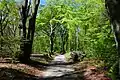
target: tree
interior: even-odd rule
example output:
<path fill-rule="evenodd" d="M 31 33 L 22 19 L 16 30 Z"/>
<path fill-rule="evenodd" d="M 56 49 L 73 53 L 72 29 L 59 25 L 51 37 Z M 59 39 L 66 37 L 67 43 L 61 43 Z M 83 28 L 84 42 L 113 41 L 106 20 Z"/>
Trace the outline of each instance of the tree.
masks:
<path fill-rule="evenodd" d="M 73 6 L 69 6 L 67 2 L 67 4 L 63 1 L 65 0 L 62 0 L 58 1 L 54 0 L 52 1 L 48 1 L 48 4 L 44 6 L 44 7 L 40 12 L 40 13 L 37 18 L 37 32 L 41 30 L 41 31 L 49 37 L 49 43 L 50 41 L 49 46 L 51 55 L 54 52 L 52 51 L 56 51 L 53 49 L 57 49 L 58 52 L 63 52 L 64 54 L 65 50 L 69 49 L 68 45 L 67 44 L 68 42 L 69 44 L 68 39 L 70 39 L 71 35 L 74 31 L 75 29 L 78 25 L 78 19 L 76 17 L 76 11 L 74 11 Z"/>
<path fill-rule="evenodd" d="M 40 30 L 38 29 L 43 30 L 41 31 L 49 37 L 50 51 L 50 57 L 53 53 L 54 44 L 55 32 L 56 29 L 59 25 L 59 20 L 55 19 L 56 14 L 57 16 L 57 11 L 55 7 L 51 5 L 49 6 L 47 6 L 43 9 L 42 10 L 37 18 L 38 30 L 37 28 L 38 32 Z"/>
<path fill-rule="evenodd" d="M 0 40 L 1 38 L 0 42 L 1 46 L 0 47 L 0 51 L 2 51 L 3 45 L 3 38 L 2 38 L 4 35 L 4 30 L 7 25 L 7 22 L 5 21 L 8 21 L 7 16 L 8 18 L 9 11 L 8 6 L 6 1 L 5 0 L 1 2 L 0 5 L 0 31 L 1 35 L 0 33 L 1 36 Z M 6 23 L 5 24 L 5 22 L 6 22 Z"/>
<path fill-rule="evenodd" d="M 6 55 L 13 56 L 13 55 L 17 50 L 18 46 L 17 48 L 18 44 L 18 36 L 19 38 L 18 34 L 17 30 L 18 32 L 18 24 L 19 20 L 18 9 L 16 5 L 14 0 L 8 0 L 10 1 L 5 0 L 1 0 L 0 3 L 0 46 L 1 44 L 0 49 L 0 53 L 2 53 L 1 55 L 5 56 Z"/>
<path fill-rule="evenodd" d="M 63 54 L 66 52 L 65 47 L 66 42 L 67 44 L 68 36 L 68 29 L 65 27 L 66 26 L 61 24 L 58 31 L 59 33 L 61 45 L 60 44 L 61 48 L 60 46 L 61 50 L 60 52 Z"/>
<path fill-rule="evenodd" d="M 112 28 L 115 36 L 114 37 L 116 42 L 116 46 L 118 54 L 118 59 L 119 57 L 118 61 L 119 67 L 119 75 L 118 75 L 120 79 L 120 9 L 119 11 L 120 7 L 120 1 L 118 0 L 105 0 L 105 6 L 107 10 L 109 17 L 111 25 Z"/>
<path fill-rule="evenodd" d="M 20 44 L 21 53 L 20 58 L 19 56 L 20 61 L 24 62 L 28 62 L 30 59 L 30 55 L 32 52 L 32 47 L 34 35 L 35 30 L 35 26 L 37 11 L 39 6 L 40 0 L 25 0 L 23 5 L 22 6 L 20 13 L 21 17 L 21 21 L 20 28 L 22 32 L 21 33 L 22 37 L 21 35 L 21 46 Z"/>

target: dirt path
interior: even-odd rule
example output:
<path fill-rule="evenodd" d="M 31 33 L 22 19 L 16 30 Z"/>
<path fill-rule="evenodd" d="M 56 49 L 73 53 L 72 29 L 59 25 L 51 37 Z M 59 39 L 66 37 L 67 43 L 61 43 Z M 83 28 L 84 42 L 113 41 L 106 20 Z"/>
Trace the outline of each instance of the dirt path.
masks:
<path fill-rule="evenodd" d="M 47 67 L 47 68 L 43 73 L 44 76 L 42 77 L 49 80 L 80 80 L 80 74 L 76 74 L 74 69 L 72 65 L 68 64 L 66 64 L 67 62 L 64 55 L 58 55 L 58 57 L 57 55 L 51 63 L 51 66 Z"/>
<path fill-rule="evenodd" d="M 11 63 L 5 63 L 5 61 L 2 62 L 4 63 L 0 63 L 0 80 L 111 80 L 110 78 L 106 77 L 104 73 L 104 69 L 97 69 L 97 67 L 89 65 L 92 63 L 94 63 L 94 60 L 93 62 L 89 60 L 80 62 L 73 64 L 68 64 L 68 62 L 66 60 L 64 55 L 59 55 L 54 58 L 54 60 L 50 63 L 48 64 L 50 65 L 35 64 L 30 65 L 19 63 L 15 64 Z"/>
<path fill-rule="evenodd" d="M 47 68 L 43 73 L 45 80 L 112 80 L 106 76 L 105 77 L 104 69 L 97 69 L 97 67 L 93 66 L 92 66 L 88 63 L 89 64 L 85 63 L 88 61 L 84 62 L 84 60 L 82 65 L 80 62 L 75 64 L 66 64 L 67 62 L 64 55 L 60 55 L 56 56 L 54 60 L 53 59 L 52 64 L 58 64 L 56 65 L 52 65 L 48 67 Z"/>
<path fill-rule="evenodd" d="M 72 65 L 56 65 L 52 66 L 49 66 L 46 71 L 43 72 L 45 78 L 46 77 L 60 77 L 70 73 L 74 72 L 74 69 L 70 66 Z"/>

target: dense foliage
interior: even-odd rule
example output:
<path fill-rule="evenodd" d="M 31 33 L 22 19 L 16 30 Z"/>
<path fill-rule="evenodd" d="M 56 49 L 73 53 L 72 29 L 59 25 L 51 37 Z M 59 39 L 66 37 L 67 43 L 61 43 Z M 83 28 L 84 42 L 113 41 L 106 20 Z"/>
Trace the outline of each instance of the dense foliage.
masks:
<path fill-rule="evenodd" d="M 105 3 L 100 0 L 98 1 L 90 0 L 86 1 L 82 0 L 77 2 L 70 2 L 66 3 L 62 0 L 60 0 L 64 2 L 55 1 L 53 0 L 53 2 L 47 4 L 40 12 L 40 13 L 37 18 L 36 38 L 34 44 L 34 51 L 38 52 L 39 51 L 45 51 L 49 52 L 50 43 L 49 43 L 51 31 L 54 32 L 54 50 L 57 52 L 59 52 L 63 44 L 62 43 L 64 42 L 66 51 L 73 50 L 80 50 L 86 53 L 87 55 L 87 57 L 91 57 L 105 59 L 109 58 L 111 55 L 115 55 L 116 54 L 114 38 L 110 25 L 107 14 L 105 10 L 104 4 Z M 63 41 L 62 42 L 62 37 L 65 40 Z M 63 36 L 61 35 L 64 34 Z"/>
<path fill-rule="evenodd" d="M 33 53 L 42 53 L 40 54 L 49 53 L 53 54 L 58 53 L 68 53 L 71 51 L 81 51 L 85 53 L 86 54 L 86 58 L 90 58 L 100 60 L 104 62 L 101 66 L 107 67 L 108 71 L 112 72 L 111 73 L 110 76 L 114 77 L 114 73 L 117 61 L 117 55 L 114 38 L 110 25 L 110 21 L 109 21 L 107 13 L 105 9 L 105 4 L 103 0 L 47 0 L 47 2 L 43 7 L 43 5 L 38 7 L 40 7 L 37 15 L 36 24 L 36 29 L 33 44 Z M 20 30 L 18 28 L 20 23 L 19 8 L 14 1 L 15 0 L 0 0 L 0 54 L 2 55 L 6 53 L 8 53 L 13 56 L 18 54 L 20 43 L 19 44 L 20 38 L 19 32 Z M 29 14 L 26 20 L 30 19 Z M 27 27 L 29 24 L 27 20 L 26 25 Z M 27 32 L 28 28 L 25 33 L 29 33 Z"/>
<path fill-rule="evenodd" d="M 7 0 L 2 0 L 0 3 L 0 54 L 3 55 L 7 54 L 12 55 L 10 54 L 15 55 L 16 51 L 17 52 L 19 48 L 19 33 L 18 29 L 19 23 L 19 18 L 18 9 L 14 1 L 13 0 L 5 1 Z"/>
<path fill-rule="evenodd" d="M 110 25 L 109 19 L 105 9 L 104 2 L 101 0 L 86 0 L 88 1 L 82 0 L 77 0 L 73 1 L 67 0 L 69 1 L 63 0 L 58 1 L 52 0 L 54 1 L 48 1 L 48 4 L 43 7 L 45 8 L 40 9 L 40 13 L 38 15 L 37 19 L 36 34 L 36 38 L 34 42 L 34 51 L 37 52 L 50 52 L 50 35 L 51 31 L 54 32 L 54 39 L 53 44 L 54 42 L 53 48 L 54 52 L 61 52 L 62 50 L 66 50 L 64 51 L 67 52 L 74 50 L 79 50 L 85 52 L 87 58 L 92 58 L 100 60 L 103 60 L 104 64 L 101 66 L 106 66 L 109 70 L 113 72 L 112 68 L 109 68 L 116 62 L 117 56 L 114 38 Z M 50 27 L 52 24 L 52 28 Z M 63 34 L 64 36 L 61 35 Z"/>

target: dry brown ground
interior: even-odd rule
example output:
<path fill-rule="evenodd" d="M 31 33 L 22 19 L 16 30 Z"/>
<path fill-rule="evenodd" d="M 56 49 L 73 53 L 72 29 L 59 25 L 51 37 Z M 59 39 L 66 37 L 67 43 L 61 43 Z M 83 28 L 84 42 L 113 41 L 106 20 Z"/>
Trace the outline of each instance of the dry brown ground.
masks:
<path fill-rule="evenodd" d="M 6 63 L 6 61 L 2 59 L 2 60 L 0 64 L 0 80 L 43 80 L 39 78 L 42 78 L 44 75 L 41 73 L 44 72 L 45 68 L 45 66 L 41 65 L 30 65 L 19 63 L 13 64 L 15 63 Z M 82 71 L 83 73 L 84 80 L 111 80 L 110 78 L 106 77 L 106 71 L 104 69 L 100 68 L 97 67 L 89 64 L 91 62 L 89 61 L 84 61 L 80 63 L 73 64 L 73 69 L 74 67 L 76 72 Z"/>
<path fill-rule="evenodd" d="M 83 71 L 83 74 L 84 80 L 113 80 L 111 79 L 110 78 L 106 76 L 107 72 L 107 70 L 103 67 L 97 66 L 94 64 L 92 64 L 97 62 L 93 60 L 85 60 L 87 61 L 83 61 L 79 63 L 74 64 L 74 67 L 76 71 Z"/>

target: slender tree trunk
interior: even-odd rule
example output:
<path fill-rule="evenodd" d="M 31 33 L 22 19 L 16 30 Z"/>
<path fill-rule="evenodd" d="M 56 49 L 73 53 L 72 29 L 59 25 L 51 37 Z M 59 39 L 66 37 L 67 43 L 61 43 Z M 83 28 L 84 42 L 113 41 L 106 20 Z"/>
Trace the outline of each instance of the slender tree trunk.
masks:
<path fill-rule="evenodd" d="M 62 33 L 61 36 L 61 53 L 64 54 L 65 52 L 65 34 Z"/>
<path fill-rule="evenodd" d="M 54 40 L 54 33 L 51 33 L 50 38 L 50 58 L 53 53 Z"/>
<path fill-rule="evenodd" d="M 62 53 L 65 54 L 65 41 L 63 41 L 62 46 Z"/>
<path fill-rule="evenodd" d="M 49 33 L 50 41 L 50 52 L 49 56 L 51 57 L 51 55 L 53 55 L 54 43 L 55 33 L 56 25 L 50 25 L 50 35 Z"/>
<path fill-rule="evenodd" d="M 76 52 L 78 49 L 78 38 L 79 40 L 78 35 L 79 37 L 78 32 L 78 28 L 76 28 L 76 36 L 75 40 L 76 38 L 75 43 L 76 43 L 75 46 L 76 50 L 75 48 Z"/>
<path fill-rule="evenodd" d="M 62 48 L 61 52 L 64 53 L 64 39 L 62 35 L 61 39 L 62 37 Z"/>
<path fill-rule="evenodd" d="M 3 38 L 3 33 L 2 24 L 1 27 L 1 40 L 0 45 L 1 43 L 0 47 L 1 53 L 2 51 L 3 45 L 3 41 L 2 36 Z"/>
<path fill-rule="evenodd" d="M 3 31 L 3 25 L 2 14 L 1 15 L 0 25 L 1 29 L 0 27 L 1 39 L 0 46 L 0 50 L 2 53 L 3 43 L 3 39 L 2 38 L 4 34 Z"/>
<path fill-rule="evenodd" d="M 65 43 L 67 45 L 67 37 L 68 39 L 67 29 L 63 27 L 65 26 L 61 25 L 60 35 L 61 41 L 61 53 L 64 54 L 65 54 L 66 51 L 64 51 L 68 48 L 65 49 Z M 67 46 L 67 47 L 68 47 L 69 46 Z"/>

